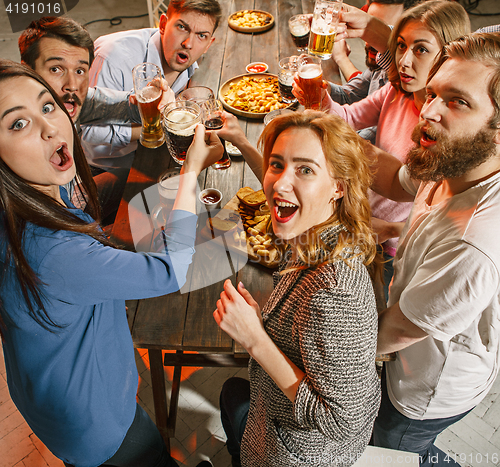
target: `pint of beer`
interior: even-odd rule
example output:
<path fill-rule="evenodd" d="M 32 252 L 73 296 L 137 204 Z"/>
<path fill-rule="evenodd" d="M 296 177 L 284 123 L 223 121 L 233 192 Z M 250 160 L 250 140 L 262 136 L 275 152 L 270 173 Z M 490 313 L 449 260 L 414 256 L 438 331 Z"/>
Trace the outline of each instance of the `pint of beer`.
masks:
<path fill-rule="evenodd" d="M 316 0 L 312 22 L 308 48 L 308 53 L 319 57 L 324 60 L 331 58 L 334 43 L 339 21 L 339 16 L 342 6 L 342 0 Z"/>
<path fill-rule="evenodd" d="M 308 16 L 303 14 L 292 16 L 289 20 L 289 30 L 293 40 L 296 47 L 299 52 L 306 52 L 309 40 L 310 24 Z"/>
<path fill-rule="evenodd" d="M 178 164 L 183 165 L 185 160 L 187 151 L 193 140 L 195 132 L 196 125 L 201 122 L 201 109 L 194 101 L 176 101 L 169 104 L 163 109 L 162 122 L 166 137 L 169 152 L 172 157 Z"/>
<path fill-rule="evenodd" d="M 278 77 L 279 91 L 283 102 L 291 104 L 297 100 L 292 93 L 292 88 L 294 77 L 298 71 L 297 64 L 298 56 L 293 56 L 284 58 L 279 61 L 279 72 Z"/>
<path fill-rule="evenodd" d="M 134 88 L 142 123 L 142 128 L 140 138 L 140 143 L 144 146 L 150 148 L 155 148 L 161 146 L 164 141 L 164 136 L 161 124 L 160 112 L 158 109 L 158 105 L 161 99 L 162 94 L 161 83 L 161 71 L 157 65 L 150 63 L 143 63 L 136 66 L 132 72 L 133 74 Z"/>
<path fill-rule="evenodd" d="M 304 106 L 306 109 L 321 110 L 322 90 L 321 84 L 323 79 L 322 75 L 321 60 L 319 57 L 311 56 L 301 56 L 298 66 L 298 71 L 299 83 L 304 95 Z"/>

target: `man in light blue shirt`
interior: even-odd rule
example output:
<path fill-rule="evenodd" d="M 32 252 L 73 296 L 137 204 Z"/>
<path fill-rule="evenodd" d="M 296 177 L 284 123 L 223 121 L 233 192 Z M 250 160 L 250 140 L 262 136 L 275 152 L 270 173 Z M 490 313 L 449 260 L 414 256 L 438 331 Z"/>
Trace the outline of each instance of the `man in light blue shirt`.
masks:
<path fill-rule="evenodd" d="M 196 61 L 207 51 L 214 40 L 213 34 L 217 27 L 221 17 L 221 9 L 217 0 L 171 0 L 166 14 L 161 15 L 159 27 L 120 32 L 100 37 L 95 42 L 95 59 L 90 70 L 90 86 L 101 86 L 123 91 L 133 90 L 132 70 L 136 65 L 145 62 L 150 62 L 159 66 L 165 79 L 175 93 L 183 90 L 197 67 Z M 129 170 L 134 158 L 140 127 L 128 125 L 93 125 L 84 127 L 82 137 L 90 164 L 105 171 Z"/>

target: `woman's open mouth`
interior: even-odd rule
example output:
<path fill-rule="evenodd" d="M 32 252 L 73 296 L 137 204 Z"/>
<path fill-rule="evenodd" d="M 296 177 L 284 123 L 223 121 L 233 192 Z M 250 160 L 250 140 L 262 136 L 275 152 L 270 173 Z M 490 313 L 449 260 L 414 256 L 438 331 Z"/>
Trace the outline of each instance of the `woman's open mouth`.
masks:
<path fill-rule="evenodd" d="M 50 163 L 59 171 L 65 171 L 69 169 L 73 164 L 73 159 L 69 151 L 66 143 L 63 143 L 54 153 L 50 159 Z"/>
<path fill-rule="evenodd" d="M 285 223 L 292 219 L 298 209 L 298 206 L 292 203 L 284 201 L 275 200 L 274 207 L 275 218 L 277 222 L 281 223 Z"/>
<path fill-rule="evenodd" d="M 407 73 L 401 73 L 400 71 L 400 76 L 401 82 L 405 83 L 406 84 L 411 82 L 414 78 L 412 76 L 405 74 Z"/>

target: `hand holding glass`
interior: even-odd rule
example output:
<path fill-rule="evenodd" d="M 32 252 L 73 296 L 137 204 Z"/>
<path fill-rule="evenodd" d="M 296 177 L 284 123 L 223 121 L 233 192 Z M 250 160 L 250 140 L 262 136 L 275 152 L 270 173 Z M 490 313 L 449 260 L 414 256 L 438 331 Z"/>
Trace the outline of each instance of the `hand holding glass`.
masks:
<path fill-rule="evenodd" d="M 205 101 L 201 105 L 203 122 L 207 130 L 217 130 L 222 128 L 224 123 L 223 114 L 223 107 L 221 101 L 217 99 L 210 99 Z M 231 159 L 230 159 L 225 146 L 225 141 L 219 137 L 223 146 L 224 150 L 222 158 L 211 166 L 216 169 L 228 169 L 231 165 Z"/>
<path fill-rule="evenodd" d="M 150 63 L 143 63 L 135 66 L 132 72 L 133 76 L 134 88 L 142 123 L 140 142 L 144 147 L 151 148 L 155 148 L 161 146 L 165 139 L 161 124 L 161 118 L 158 106 L 162 96 L 161 79 L 161 71 L 157 65 Z"/>
<path fill-rule="evenodd" d="M 309 39 L 308 53 L 319 57 L 324 60 L 331 58 L 336 34 L 339 21 L 339 15 L 342 8 L 342 0 L 316 0 L 311 27 L 311 31 Z"/>
<path fill-rule="evenodd" d="M 304 94 L 304 105 L 306 109 L 321 110 L 322 92 L 322 80 L 323 82 L 321 63 L 321 59 L 318 57 L 308 55 L 299 57 L 298 72 L 299 84 Z"/>
<path fill-rule="evenodd" d="M 189 101 L 176 101 L 167 105 L 163 110 L 163 115 L 162 122 L 165 132 L 168 148 L 171 156 L 178 164 L 183 165 L 185 160 L 187 151 L 193 140 L 195 132 L 196 125 L 201 122 L 201 109 L 195 102 Z"/>

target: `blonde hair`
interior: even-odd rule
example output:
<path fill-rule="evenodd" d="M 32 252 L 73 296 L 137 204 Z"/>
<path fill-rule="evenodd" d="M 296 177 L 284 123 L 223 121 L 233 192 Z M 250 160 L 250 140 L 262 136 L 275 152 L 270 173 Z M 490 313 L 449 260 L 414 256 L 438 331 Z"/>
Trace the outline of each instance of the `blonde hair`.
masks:
<path fill-rule="evenodd" d="M 401 87 L 401 82 L 396 61 L 397 41 L 402 30 L 409 22 L 418 21 L 432 33 L 438 42 L 439 47 L 443 47 L 448 42 L 466 34 L 470 33 L 470 21 L 466 11 L 458 2 L 446 0 L 428 0 L 406 11 L 397 23 L 394 28 L 389 39 L 388 46 L 392 59 L 391 67 L 388 73 L 388 77 L 393 86 L 398 90 L 405 92 Z"/>
<path fill-rule="evenodd" d="M 344 196 L 334 202 L 334 212 L 326 222 L 313 227 L 306 233 L 307 241 L 298 245 L 298 257 L 305 264 L 304 268 L 317 266 L 340 259 L 348 263 L 356 256 L 362 256 L 365 265 L 372 263 L 376 257 L 376 242 L 370 225 L 371 211 L 367 195 L 371 180 L 371 174 L 367 157 L 364 152 L 364 142 L 349 125 L 338 116 L 319 112 L 306 111 L 308 112 L 298 112 L 273 119 L 265 128 L 259 140 L 259 147 L 263 154 L 263 174 L 267 171 L 271 152 L 276 140 L 280 134 L 290 128 L 302 128 L 312 130 L 320 141 L 332 177 L 343 185 Z M 339 233 L 338 241 L 333 251 L 321 238 L 321 234 L 327 229 L 340 223 L 346 228 Z M 277 244 L 283 254 L 286 245 Z"/>

